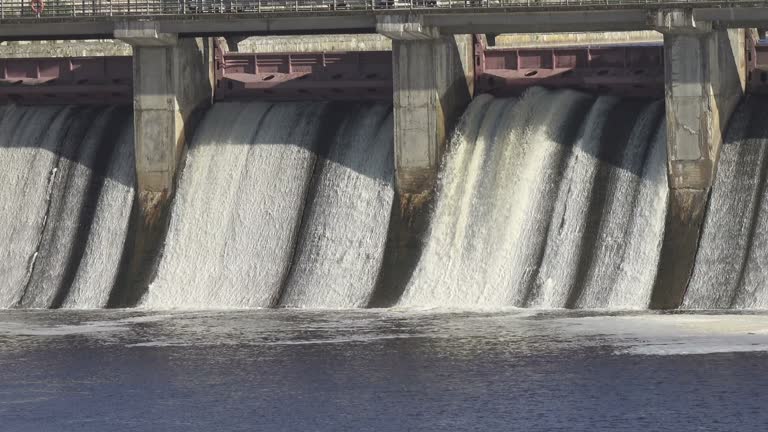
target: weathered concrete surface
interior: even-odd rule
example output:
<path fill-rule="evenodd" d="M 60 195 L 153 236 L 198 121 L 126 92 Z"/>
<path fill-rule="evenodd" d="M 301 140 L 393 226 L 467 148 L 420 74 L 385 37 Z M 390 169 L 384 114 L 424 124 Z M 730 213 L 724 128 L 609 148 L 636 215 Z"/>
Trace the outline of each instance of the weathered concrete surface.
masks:
<path fill-rule="evenodd" d="M 697 21 L 690 11 L 660 11 L 656 18 L 656 27 L 664 33 L 665 61 L 665 87 L 669 196 L 666 231 L 661 253 L 661 261 L 651 304 L 651 308 L 668 309 L 679 307 L 685 294 L 695 259 L 701 228 L 710 190 L 716 171 L 720 148 L 729 118 L 744 94 L 746 70 L 744 30 L 713 30 L 711 23 Z"/>
<path fill-rule="evenodd" d="M 379 51 L 390 51 L 392 47 L 391 39 L 379 34 L 351 34 L 347 35 L 271 36 L 263 36 L 249 37 L 237 42 L 237 49 L 241 52 L 263 53 L 336 52 Z"/>
<path fill-rule="evenodd" d="M 137 211 L 135 220 L 133 254 L 130 260 L 131 280 L 125 282 L 128 286 L 120 289 L 110 302 L 110 306 L 129 306 L 136 303 L 146 289 L 155 268 L 155 263 L 167 225 L 170 204 L 178 165 L 200 113 L 211 103 L 214 73 L 213 48 L 209 38 L 187 39 L 155 32 L 151 27 L 138 27 L 128 26 L 115 34 L 133 45 L 134 128 L 137 182 Z"/>
<path fill-rule="evenodd" d="M 66 57 L 111 56 L 132 56 L 132 49 L 129 44 L 115 39 L 104 39 L 102 40 L 63 40 L 41 41 L 10 41 L 0 42 L 0 58 L 33 58 Z"/>
<path fill-rule="evenodd" d="M 447 138 L 471 98 L 474 72 L 473 42 L 471 36 L 440 36 L 437 28 L 423 26 L 418 19 L 412 21 L 398 17 L 379 20 L 378 31 L 393 39 L 392 50 L 394 85 L 393 100 L 396 198 L 392 213 L 385 260 L 376 292 L 370 306 L 389 306 L 399 297 L 419 259 L 423 248 L 423 235 L 427 228 L 438 172 Z"/>
<path fill-rule="evenodd" d="M 437 26 L 425 24 L 423 15 L 385 15 L 377 18 L 376 29 L 378 33 L 395 40 L 431 40 L 440 38 L 440 33 Z"/>
<path fill-rule="evenodd" d="M 643 31 L 611 32 L 573 32 L 518 34 L 501 34 L 495 36 L 495 46 L 489 48 L 528 48 L 561 47 L 580 45 L 604 45 L 661 43 L 663 39 L 662 33 L 652 30 Z"/>
<path fill-rule="evenodd" d="M 473 74 L 472 41 L 470 36 L 446 36 L 427 40 L 394 40 L 393 46 L 395 157 L 397 189 L 401 193 L 419 193 L 433 189 L 447 136 L 470 100 Z"/>

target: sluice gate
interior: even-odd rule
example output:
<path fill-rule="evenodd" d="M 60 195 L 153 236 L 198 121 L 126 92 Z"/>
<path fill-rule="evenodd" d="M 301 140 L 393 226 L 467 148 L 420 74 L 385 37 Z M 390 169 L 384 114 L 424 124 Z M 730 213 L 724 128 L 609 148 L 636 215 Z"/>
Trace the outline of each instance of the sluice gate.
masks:
<path fill-rule="evenodd" d="M 247 98 L 269 100 L 370 100 L 387 101 L 392 99 L 392 70 L 391 53 L 386 51 L 315 53 L 273 53 L 269 54 L 228 52 L 217 45 L 216 52 L 216 81 L 215 100 Z"/>
<path fill-rule="evenodd" d="M 600 94 L 615 94 L 628 97 L 657 98 L 664 96 L 664 52 L 662 44 L 577 46 L 542 48 L 496 48 L 486 46 L 482 37 L 476 36 L 474 40 L 474 95 L 488 93 L 497 96 L 514 96 L 533 86 L 577 89 Z M 304 100 L 358 100 L 391 101 L 393 89 L 392 53 L 387 51 L 286 53 L 258 53 L 232 52 L 217 43 L 215 49 L 215 100 L 251 99 L 277 101 Z M 132 98 L 132 58 L 127 56 L 40 58 L 14 58 L 0 59 L 0 103 L 13 103 L 26 105 L 61 104 L 129 104 Z M 747 37 L 748 92 L 768 95 L 768 44 Z"/>
<path fill-rule="evenodd" d="M 25 105 L 108 104 L 130 104 L 132 97 L 132 58 L 127 56 L 99 57 L 49 58 L 20 58 L 0 59 L 0 103 L 13 103 Z"/>

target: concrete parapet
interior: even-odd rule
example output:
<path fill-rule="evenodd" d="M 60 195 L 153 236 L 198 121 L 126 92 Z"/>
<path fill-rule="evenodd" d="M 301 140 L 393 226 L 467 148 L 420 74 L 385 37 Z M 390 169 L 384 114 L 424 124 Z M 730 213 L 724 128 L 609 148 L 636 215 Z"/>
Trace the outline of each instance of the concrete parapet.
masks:
<path fill-rule="evenodd" d="M 692 9 L 663 9 L 655 12 L 650 18 L 650 23 L 656 30 L 666 34 L 673 34 L 678 35 L 688 33 L 697 33 L 708 32 L 712 30 L 712 23 L 708 21 L 697 21 Z"/>
<path fill-rule="evenodd" d="M 100 40 L 52 40 L 30 41 L 6 41 L 0 43 L 0 58 L 39 58 L 62 57 L 121 56 L 132 56 L 131 46 L 121 41 L 113 39 L 102 39 Z"/>
<path fill-rule="evenodd" d="M 489 49 L 520 48 L 538 48 L 604 45 L 617 45 L 648 44 L 661 43 L 663 39 L 659 32 L 650 30 L 643 31 L 611 32 L 577 32 L 555 33 L 509 34 L 500 34 L 495 36 L 495 46 Z"/>
<path fill-rule="evenodd" d="M 237 41 L 237 47 L 229 46 L 230 50 L 251 53 L 293 53 L 316 52 L 346 52 L 369 51 L 390 51 L 392 46 L 391 39 L 379 34 L 352 34 L 348 35 L 306 35 L 284 36 L 260 36 L 250 37 Z"/>
<path fill-rule="evenodd" d="M 132 280 L 124 281 L 130 286 L 117 289 L 118 294 L 110 300 L 110 306 L 129 306 L 135 303 L 143 293 L 154 269 L 154 264 L 167 223 L 168 209 L 178 165 L 187 141 L 192 135 L 199 112 L 211 103 L 214 71 L 212 43 L 208 38 L 184 39 L 173 35 L 158 33 L 150 23 L 142 26 L 127 26 L 115 31 L 115 36 L 131 44 L 133 48 L 134 131 L 137 179 L 137 213 L 134 219 L 134 243 L 130 266 Z"/>
<path fill-rule="evenodd" d="M 657 16 L 657 28 L 664 33 L 665 61 L 665 90 L 668 163 L 668 179 L 670 190 L 665 237 L 661 253 L 661 260 L 651 304 L 652 308 L 666 309 L 675 308 L 681 304 L 691 274 L 710 188 L 715 175 L 720 148 L 728 120 L 744 94 L 746 68 L 744 30 L 712 30 L 711 24 L 696 21 L 689 11 L 668 11 Z"/>
<path fill-rule="evenodd" d="M 172 46 L 148 46 L 134 45 L 134 110 L 138 180 L 140 190 L 145 191 L 170 193 L 177 163 L 186 138 L 185 122 L 195 110 L 210 103 L 212 92 L 212 47 L 207 39 L 182 39 Z"/>

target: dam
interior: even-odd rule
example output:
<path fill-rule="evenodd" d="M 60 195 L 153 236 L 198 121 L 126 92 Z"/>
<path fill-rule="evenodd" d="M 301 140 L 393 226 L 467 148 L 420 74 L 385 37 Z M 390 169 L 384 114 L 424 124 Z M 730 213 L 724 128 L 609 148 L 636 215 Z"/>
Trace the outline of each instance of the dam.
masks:
<path fill-rule="evenodd" d="M 763 397 L 768 356 L 768 72 L 767 1 L 589 0 L 144 0 L 138 1 L 0 0 L 0 427 L 3 431 L 126 432 L 294 431 L 347 432 L 735 430 L 762 432 L 768 420 Z"/>
<path fill-rule="evenodd" d="M 375 9 L 372 14 L 374 35 L 347 38 L 354 47 L 345 51 L 343 37 L 326 37 L 334 50 L 321 49 L 306 35 L 309 50 L 285 36 L 264 43 L 246 39 L 259 31 L 202 30 L 176 31 L 194 10 L 149 20 L 134 11 L 93 21 L 109 27 L 110 49 L 72 56 L 81 42 L 39 42 L 48 56 L 15 56 L 12 42 L 0 62 L 0 213 L 4 222 L 0 234 L 0 309 L 70 308 L 205 309 L 276 308 L 323 309 L 475 309 L 509 307 L 539 309 L 763 309 L 768 307 L 766 228 L 764 224 L 768 50 L 748 21 L 716 17 L 711 9 L 643 7 L 643 24 L 609 8 L 596 15 L 595 30 L 604 28 L 604 12 L 622 17 L 621 30 L 645 30 L 641 41 L 508 44 L 499 34 L 462 34 L 436 11 L 407 15 Z M 81 15 L 55 9 L 32 16 L 5 12 L 8 33 L 20 22 L 41 30 L 32 39 L 54 39 Z M 54 19 L 62 23 L 48 34 L 40 26 Z M 244 9 L 231 19 L 260 20 Z M 564 17 L 578 12 L 564 7 Z M 522 7 L 511 16 L 528 14 Z"/>

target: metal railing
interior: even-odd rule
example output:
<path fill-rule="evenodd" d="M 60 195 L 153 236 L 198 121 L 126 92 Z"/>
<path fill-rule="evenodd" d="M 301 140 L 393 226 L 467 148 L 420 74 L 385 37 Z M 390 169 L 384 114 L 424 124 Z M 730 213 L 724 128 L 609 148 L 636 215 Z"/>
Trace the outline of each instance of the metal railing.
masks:
<path fill-rule="evenodd" d="M 737 6 L 768 6 L 768 1 L 742 0 L 717 1 L 713 0 L 509 0 L 42 0 L 44 6 L 40 8 L 40 0 L 0 0 L 0 19 L 26 19 L 73 17 L 118 17 L 122 16 L 149 17 L 164 15 L 241 14 L 255 14 L 362 11 L 416 9 L 423 10 L 458 9 L 475 9 L 576 8 L 591 7 L 603 9 L 635 7 L 654 8 L 681 5 L 702 7 Z"/>

